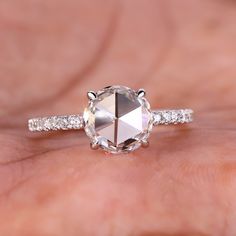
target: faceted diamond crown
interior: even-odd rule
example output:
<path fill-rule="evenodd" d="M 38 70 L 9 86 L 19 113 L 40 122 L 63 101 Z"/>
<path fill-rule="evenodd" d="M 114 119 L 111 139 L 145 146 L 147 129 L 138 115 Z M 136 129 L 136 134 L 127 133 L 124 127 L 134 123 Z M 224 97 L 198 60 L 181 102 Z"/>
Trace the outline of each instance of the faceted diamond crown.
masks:
<path fill-rule="evenodd" d="M 85 131 L 90 138 L 92 143 L 97 143 L 102 148 L 109 152 L 116 153 L 132 151 L 139 147 L 142 141 L 146 141 L 147 137 L 148 137 L 152 127 L 152 114 L 149 109 L 149 105 L 145 98 L 138 97 L 136 92 L 126 87 L 120 86 L 112 86 L 102 90 L 97 93 L 97 98 L 91 101 L 90 102 L 84 113 Z"/>

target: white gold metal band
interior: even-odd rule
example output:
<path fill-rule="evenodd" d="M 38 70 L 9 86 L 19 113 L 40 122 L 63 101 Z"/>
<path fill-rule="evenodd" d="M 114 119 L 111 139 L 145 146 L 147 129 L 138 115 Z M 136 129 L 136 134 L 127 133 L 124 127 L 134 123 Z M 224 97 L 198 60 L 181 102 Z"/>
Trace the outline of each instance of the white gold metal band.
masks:
<path fill-rule="evenodd" d="M 63 130 L 75 130 L 82 129 L 84 125 L 83 118 L 80 114 L 77 115 L 54 116 L 53 116 L 38 118 L 34 118 L 29 120 L 28 122 L 28 126 L 30 131 L 40 131 Z M 154 119 L 153 125 L 155 126 L 157 125 L 180 124 L 192 122 L 193 118 L 193 111 L 190 109 L 181 109 L 177 110 L 154 110 L 152 111 Z"/>
<path fill-rule="evenodd" d="M 193 121 L 193 110 L 189 109 L 180 109 L 176 110 L 156 110 L 152 111 L 154 116 L 154 127 L 155 125 L 159 125 L 178 124 L 189 123 Z"/>
<path fill-rule="evenodd" d="M 83 117 L 80 115 L 67 115 L 63 116 L 54 116 L 38 118 L 34 118 L 29 120 L 28 122 L 28 126 L 30 131 L 41 131 L 60 130 L 71 130 L 75 129 L 77 130 L 83 128 Z"/>

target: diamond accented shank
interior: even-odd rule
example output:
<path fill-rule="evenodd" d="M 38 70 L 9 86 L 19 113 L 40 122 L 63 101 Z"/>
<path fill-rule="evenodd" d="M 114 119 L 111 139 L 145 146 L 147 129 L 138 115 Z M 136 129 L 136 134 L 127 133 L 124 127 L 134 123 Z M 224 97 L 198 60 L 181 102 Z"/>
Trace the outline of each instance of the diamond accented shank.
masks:
<path fill-rule="evenodd" d="M 55 116 L 39 118 L 30 119 L 28 123 L 29 129 L 31 131 L 41 131 L 60 130 L 80 129 L 83 127 L 83 120 L 81 116 L 79 115 L 71 115 L 67 116 Z"/>
<path fill-rule="evenodd" d="M 123 86 L 112 86 L 103 89 L 97 93 L 97 98 L 90 101 L 88 106 L 84 112 L 84 120 L 85 132 L 91 138 L 91 143 L 98 144 L 103 149 L 112 153 L 121 153 L 133 151 L 141 145 L 142 141 L 146 141 L 152 129 L 153 117 L 149 104 L 144 97 L 139 97 L 135 91 Z"/>
<path fill-rule="evenodd" d="M 193 111 L 190 109 L 181 109 L 177 110 L 159 110 L 153 111 L 154 119 L 154 126 L 157 125 L 166 124 L 164 125 L 174 124 L 178 124 L 189 123 L 193 121 Z"/>

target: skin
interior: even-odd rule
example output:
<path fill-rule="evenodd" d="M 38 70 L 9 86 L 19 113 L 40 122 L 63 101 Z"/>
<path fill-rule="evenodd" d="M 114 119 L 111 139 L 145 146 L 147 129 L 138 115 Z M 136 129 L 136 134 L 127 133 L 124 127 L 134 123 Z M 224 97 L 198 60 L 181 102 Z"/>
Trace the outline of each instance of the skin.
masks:
<path fill-rule="evenodd" d="M 233 0 L 201 0 L 197 1 L 181 0 L 138 0 L 132 1 L 98 0 L 85 1 L 67 0 L 37 1 L 27 0 L 1 0 L 0 5 L 0 147 L 0 235 L 14 236 L 91 235 L 134 235 L 147 236 L 202 235 L 226 236 L 236 235 L 236 111 L 235 107 L 236 93 L 236 43 L 236 6 Z M 124 85 L 137 89 L 141 87 L 147 91 L 147 97 L 153 108 L 193 108 L 195 112 L 195 121 L 192 125 L 156 127 L 151 134 L 149 148 L 138 150 L 128 155 L 111 156 L 100 151 L 89 150 L 89 141 L 83 131 L 41 133 L 30 133 L 27 129 L 27 118 L 55 114 L 73 114 L 82 112 L 87 103 L 86 91 L 99 89 L 105 86 L 114 84 Z"/>

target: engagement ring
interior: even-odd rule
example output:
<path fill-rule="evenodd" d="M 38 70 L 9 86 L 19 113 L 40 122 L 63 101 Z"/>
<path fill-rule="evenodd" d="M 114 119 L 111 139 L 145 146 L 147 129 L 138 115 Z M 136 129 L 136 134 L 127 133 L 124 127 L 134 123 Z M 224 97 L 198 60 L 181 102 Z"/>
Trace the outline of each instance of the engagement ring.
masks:
<path fill-rule="evenodd" d="M 119 153 L 125 153 L 133 151 L 141 146 L 146 147 L 148 146 L 148 138 L 152 130 L 153 126 L 163 125 L 188 123 L 192 121 L 193 111 L 190 109 L 164 110 L 151 110 L 149 103 L 145 97 L 145 92 L 142 88 L 136 91 L 124 86 L 110 86 L 96 92 L 90 91 L 87 94 L 89 100 L 87 106 L 82 114 L 69 115 L 63 116 L 54 116 L 30 119 L 28 122 L 29 130 L 32 131 L 70 130 L 74 130 L 84 129 L 90 140 L 91 148 L 96 149 L 101 148 L 107 152 L 116 154 Z"/>

